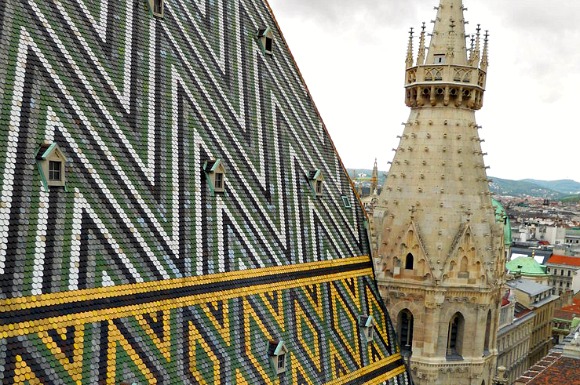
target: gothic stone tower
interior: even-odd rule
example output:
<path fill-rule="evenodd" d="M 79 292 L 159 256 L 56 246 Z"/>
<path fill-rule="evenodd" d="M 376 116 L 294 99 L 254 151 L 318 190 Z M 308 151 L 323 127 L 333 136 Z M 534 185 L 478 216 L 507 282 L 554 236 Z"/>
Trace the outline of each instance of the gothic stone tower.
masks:
<path fill-rule="evenodd" d="M 494 214 L 474 111 L 482 107 L 488 62 L 487 35 L 481 36 L 479 27 L 466 48 L 464 8 L 461 0 L 441 0 L 428 50 L 425 41 L 425 25 L 420 33 L 417 60 L 413 61 L 413 33 L 410 39 L 406 63 L 406 103 L 411 110 L 374 215 L 375 238 L 374 246 L 379 287 L 396 325 L 404 354 L 411 355 L 411 368 L 416 384 L 440 384 L 475 385 L 490 384 L 494 378 L 497 352 L 495 338 L 497 330 L 500 290 L 504 274 L 503 231 Z"/>

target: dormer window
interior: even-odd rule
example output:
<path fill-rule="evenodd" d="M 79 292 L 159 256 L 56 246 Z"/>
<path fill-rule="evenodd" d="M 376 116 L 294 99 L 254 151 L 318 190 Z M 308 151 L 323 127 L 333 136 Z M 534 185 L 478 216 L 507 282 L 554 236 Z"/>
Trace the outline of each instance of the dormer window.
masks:
<path fill-rule="evenodd" d="M 434 57 L 434 64 L 445 64 L 445 55 L 443 54 L 435 54 Z"/>
<path fill-rule="evenodd" d="M 321 196 L 323 193 L 323 186 L 324 178 L 322 172 L 318 169 L 314 170 L 309 173 L 309 180 L 311 187 L 312 191 L 314 192 L 316 196 Z"/>
<path fill-rule="evenodd" d="M 153 15 L 159 17 L 163 17 L 164 13 L 164 1 L 166 0 L 148 0 L 150 10 Z"/>
<path fill-rule="evenodd" d="M 285 372 L 287 367 L 288 357 L 288 350 L 283 341 L 274 342 L 276 341 L 270 341 L 269 344 L 268 354 L 271 360 L 271 363 L 277 375 Z"/>
<path fill-rule="evenodd" d="M 45 143 L 40 146 L 36 153 L 36 158 L 37 164 L 45 189 L 48 189 L 49 186 L 65 186 L 66 177 L 65 173 L 66 167 L 66 158 L 56 143 Z"/>
<path fill-rule="evenodd" d="M 203 168 L 205 176 L 209 186 L 212 193 L 221 193 L 225 191 L 225 168 L 220 158 L 215 160 L 209 160 L 205 162 Z"/>
<path fill-rule="evenodd" d="M 258 43 L 261 49 L 264 54 L 272 55 L 273 51 L 273 34 L 272 30 L 269 27 L 258 29 L 257 37 Z"/>
<path fill-rule="evenodd" d="M 364 315 L 360 317 L 360 325 L 367 343 L 374 341 L 375 333 L 375 321 L 373 317 L 371 316 Z"/>

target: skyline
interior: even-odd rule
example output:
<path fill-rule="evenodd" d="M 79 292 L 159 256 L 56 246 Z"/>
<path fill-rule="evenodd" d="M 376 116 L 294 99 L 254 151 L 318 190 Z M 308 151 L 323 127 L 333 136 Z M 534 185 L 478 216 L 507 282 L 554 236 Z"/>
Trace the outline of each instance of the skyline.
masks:
<path fill-rule="evenodd" d="M 431 32 L 438 0 L 416 0 L 408 2 L 367 0 L 354 3 L 343 1 L 295 1 L 269 0 L 270 5 L 343 162 L 346 168 L 371 168 L 376 157 L 380 170 L 388 171 L 402 128 L 401 123 L 407 120 L 410 109 L 405 106 L 403 86 L 409 27 L 415 30 L 414 49 L 416 55 L 418 36 L 422 22 L 426 22 L 427 32 Z M 508 3 L 497 0 L 482 1 L 465 0 L 466 33 L 474 33 L 478 23 L 490 36 L 490 61 L 484 106 L 475 116 L 481 126 L 480 137 L 486 141 L 482 144 L 489 176 L 519 180 L 528 178 L 549 180 L 566 179 L 580 180 L 580 171 L 573 168 L 579 135 L 573 131 L 574 92 L 580 84 L 580 53 L 574 51 L 572 43 L 580 39 L 580 28 L 573 25 L 580 16 L 580 3 L 570 4 L 563 0 L 553 0 L 546 11 L 545 2 L 537 0 L 514 0 Z"/>

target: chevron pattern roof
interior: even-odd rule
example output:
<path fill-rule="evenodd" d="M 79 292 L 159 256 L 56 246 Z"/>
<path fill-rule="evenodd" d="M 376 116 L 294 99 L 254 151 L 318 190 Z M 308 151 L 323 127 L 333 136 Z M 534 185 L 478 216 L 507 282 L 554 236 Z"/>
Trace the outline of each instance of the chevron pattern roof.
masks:
<path fill-rule="evenodd" d="M 0 383 L 5 384 L 361 384 L 410 384 L 388 316 L 375 287 L 362 211 L 345 172 L 267 4 L 261 0 L 166 0 L 162 17 L 153 16 L 147 0 L 8 0 L 0 2 L 0 269 Z M 63 156 L 66 186 L 48 185 L 38 152 L 55 143 Z M 287 370 L 278 375 L 267 352 L 271 341 L 283 341 L 288 353 Z M 270 27 L 273 37 L 272 55 L 265 55 L 256 37 L 257 30 Z M 373 315 L 377 333 L 372 343 L 365 340 L 359 319 Z M 219 159 L 224 171 L 223 192 L 213 188 L 210 167 Z M 309 176 L 317 169 L 323 177 L 323 194 L 314 192 Z"/>

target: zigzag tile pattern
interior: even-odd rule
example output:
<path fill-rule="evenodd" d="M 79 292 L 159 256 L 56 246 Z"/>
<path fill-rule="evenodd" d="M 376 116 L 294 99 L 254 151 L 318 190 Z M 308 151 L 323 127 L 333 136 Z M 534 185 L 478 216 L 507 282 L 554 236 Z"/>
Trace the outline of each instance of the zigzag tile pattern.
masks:
<path fill-rule="evenodd" d="M 0 255 L 0 377 L 3 384 L 209 384 L 278 383 L 315 384 L 344 379 L 343 383 L 409 383 L 396 346 L 387 314 L 373 284 L 369 255 L 363 215 L 347 176 L 266 3 L 261 0 L 167 0 L 163 18 L 153 17 L 145 0 L 8 0 L 0 2 Z M 35 155 L 42 143 L 57 143 L 66 157 L 66 188 L 44 186 Z M 290 349 L 289 371 L 277 377 L 269 364 L 265 343 L 282 338 Z M 213 193 L 202 169 L 205 161 L 220 158 L 226 169 L 225 193 Z M 367 345 L 357 324 L 360 314 L 372 314 L 377 321 L 378 340 Z M 264 55 L 255 38 L 256 30 L 268 26 L 274 31 L 274 55 Z M 307 177 L 316 168 L 324 174 L 324 195 L 316 196 Z"/>

